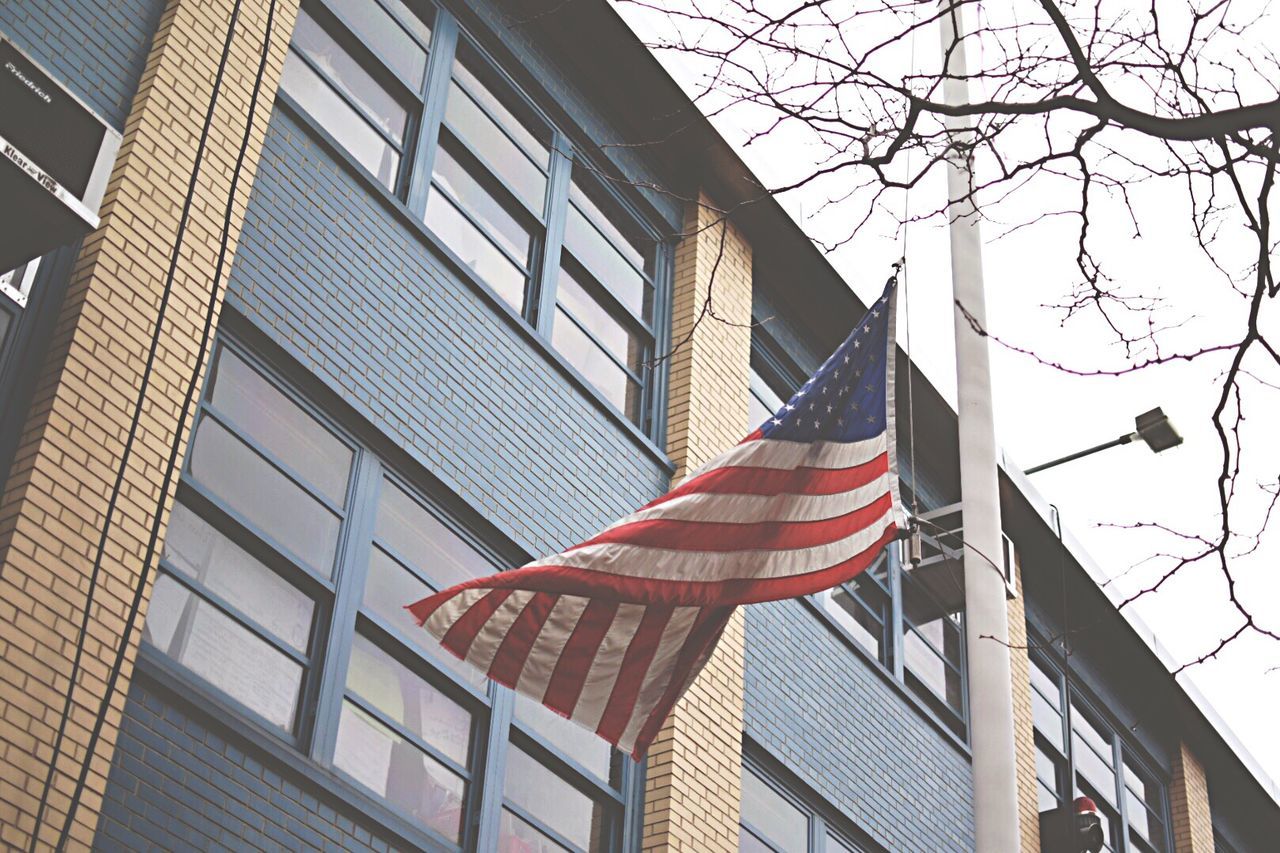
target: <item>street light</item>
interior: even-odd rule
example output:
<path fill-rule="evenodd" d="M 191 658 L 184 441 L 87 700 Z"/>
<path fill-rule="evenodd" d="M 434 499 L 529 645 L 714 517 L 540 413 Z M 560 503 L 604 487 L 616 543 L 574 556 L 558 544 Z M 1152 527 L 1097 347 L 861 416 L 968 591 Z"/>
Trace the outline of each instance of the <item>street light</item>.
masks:
<path fill-rule="evenodd" d="M 1099 445 L 1027 469 L 1024 473 L 1029 475 L 1116 446 L 1130 443 L 1137 439 L 1143 440 L 1153 452 L 1158 453 L 1181 444 L 1183 440 L 1159 406 L 1135 418 L 1135 431 Z"/>

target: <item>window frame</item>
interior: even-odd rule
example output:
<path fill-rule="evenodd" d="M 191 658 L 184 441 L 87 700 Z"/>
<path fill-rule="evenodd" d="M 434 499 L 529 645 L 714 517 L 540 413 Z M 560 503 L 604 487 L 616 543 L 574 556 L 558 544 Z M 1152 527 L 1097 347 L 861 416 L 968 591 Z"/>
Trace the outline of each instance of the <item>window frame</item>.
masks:
<path fill-rule="evenodd" d="M 423 87 L 409 102 L 409 118 L 395 185 L 389 189 L 362 165 L 331 133 L 282 87 L 276 101 L 318 137 L 345 164 L 409 221 L 460 275 L 504 315 L 516 319 L 549 358 L 593 404 L 627 429 L 653 455 L 670 468 L 665 452 L 665 401 L 667 374 L 665 363 L 654 363 L 656 353 L 665 352 L 670 342 L 670 311 L 674 241 L 646 201 L 642 206 L 638 191 L 622 192 L 613 173 L 588 153 L 592 144 L 568 119 L 557 120 L 544 109 L 530 91 L 541 91 L 534 80 L 518 81 L 486 46 L 484 39 L 466 29 L 446 2 L 421 3 L 433 10 Z M 566 314 L 592 345 L 623 370 L 624 381 L 637 381 L 638 391 L 635 419 L 621 409 L 552 343 L 560 265 L 572 255 L 564 243 L 571 189 L 575 179 L 587 197 L 601 196 L 626 227 L 611 219 L 614 229 L 634 232 L 652 243 L 654 272 L 638 270 L 653 296 L 651 321 L 628 308 L 580 262 L 589 280 L 606 298 L 590 293 L 606 312 L 638 336 L 642 351 L 639 373 L 622 364 L 570 310 Z M 486 65 L 484 79 L 494 79 L 519 101 L 522 112 L 534 116 L 551 131 L 543 209 L 535 212 L 460 134 L 448 128 L 444 115 L 455 63 L 461 47 Z M 483 174 L 467 173 L 489 191 L 494 183 L 504 192 L 493 196 L 518 219 L 532 218 L 531 258 L 516 267 L 527 274 L 522 307 L 516 309 L 424 222 L 428 203 L 435 191 L 508 262 L 513 258 L 451 193 L 441 190 L 432 176 L 441 143 L 458 145 L 481 165 Z M 364 65 L 377 64 L 380 74 L 410 89 L 372 45 L 362 43 L 340 13 L 325 0 L 306 0 L 303 8 L 316 7 L 339 24 L 342 33 L 326 32 L 358 46 L 352 56 Z M 478 108 L 501 128 L 505 138 L 525 150 L 490 112 L 474 98 Z M 394 20 L 400 18 L 379 3 Z M 348 103 L 364 118 L 363 109 Z"/>
<path fill-rule="evenodd" d="M 1056 794 L 1059 805 L 1065 805 L 1075 794 L 1082 784 L 1090 788 L 1097 788 L 1094 781 L 1082 775 L 1075 757 L 1075 715 L 1081 715 L 1087 724 L 1109 740 L 1114 789 L 1109 798 L 1098 790 L 1097 803 L 1102 814 L 1112 811 L 1118 832 L 1112 834 L 1112 845 L 1108 848 L 1118 853 L 1153 850 L 1172 853 L 1173 847 L 1168 776 L 1141 746 L 1123 733 L 1124 727 L 1104 710 L 1104 705 L 1076 680 L 1067 681 L 1061 659 L 1056 649 L 1033 630 L 1028 630 L 1030 665 L 1053 677 L 1057 685 L 1059 695 L 1057 708 L 1063 729 L 1057 734 L 1064 746 L 1061 751 L 1038 726 L 1033 730 L 1037 747 L 1046 753 L 1060 770 Z M 1156 786 L 1159 799 L 1158 808 L 1147 808 L 1159 821 L 1161 831 L 1158 837 L 1138 832 L 1129 820 L 1128 787 L 1123 770 L 1126 762 Z M 1084 747 L 1097 753 L 1096 747 L 1086 741 Z M 1131 833 L 1137 833 L 1140 842 L 1134 843 Z M 1041 692 L 1033 680 L 1030 690 Z"/>
<path fill-rule="evenodd" d="M 789 772 L 754 742 L 744 737 L 742 756 L 742 772 L 751 774 L 806 818 L 808 849 L 805 853 L 833 853 L 828 849 L 827 840 L 830 836 L 854 853 L 880 853 L 881 847 L 841 816 L 820 796 L 801 791 L 798 783 L 789 781 Z M 740 814 L 739 821 L 740 830 L 745 830 L 763 845 L 776 853 L 797 853 L 781 849 L 766 837 L 765 833 Z"/>
<path fill-rule="evenodd" d="M 346 516 L 339 528 L 332 578 L 324 577 L 192 477 L 188 451 L 175 495 L 197 516 L 304 594 L 315 604 L 305 657 L 239 609 L 162 558 L 158 570 L 218 609 L 254 636 L 270 643 L 303 666 L 291 730 L 286 731 L 150 643 L 141 643 L 138 660 L 142 671 L 205 715 L 211 714 L 251 745 L 305 770 L 311 780 L 359 810 L 381 827 L 417 846 L 464 851 L 490 849 L 496 841 L 501 810 L 505 806 L 559 842 L 565 841 L 536 816 L 510 806 L 504 797 L 505 758 L 511 745 L 521 749 L 568 784 L 605 805 L 604 851 L 617 853 L 638 840 L 642 817 L 643 765 L 612 749 L 609 780 L 602 780 L 514 715 L 514 691 L 489 681 L 477 688 L 362 604 L 373 547 L 382 548 L 392 560 L 433 589 L 436 583 L 375 535 L 376 513 L 384 481 L 401 489 L 473 553 L 486 570 L 512 564 L 514 545 L 486 540 L 445 506 L 449 498 L 422 487 L 378 449 L 377 435 L 366 425 L 351 429 L 326 414 L 294 380 L 307 374 L 295 365 L 279 366 L 288 356 L 267 357 L 226 328 L 216 338 L 206 368 L 194 424 L 211 413 L 211 380 L 216 359 L 228 350 L 352 451 L 345 501 Z M 346 701 L 465 781 L 460 842 L 455 843 L 424 826 L 421 821 L 366 787 L 335 763 L 339 716 Z M 358 635 L 472 714 L 468 744 L 469 764 L 465 767 L 379 709 L 374 701 L 347 688 L 347 670 Z M 233 430 L 232 434 L 287 476 L 298 475 L 249 437 Z"/>

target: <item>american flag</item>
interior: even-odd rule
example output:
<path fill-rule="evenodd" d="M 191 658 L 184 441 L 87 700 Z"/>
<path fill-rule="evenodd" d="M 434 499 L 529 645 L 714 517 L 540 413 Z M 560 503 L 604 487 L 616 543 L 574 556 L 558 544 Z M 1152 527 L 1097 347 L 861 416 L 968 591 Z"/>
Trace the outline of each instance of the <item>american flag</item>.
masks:
<path fill-rule="evenodd" d="M 902 519 L 898 497 L 893 413 L 894 289 L 892 281 L 846 340 L 786 404 L 743 440 L 674 489 L 582 543 L 521 568 L 462 583 L 408 606 L 418 621 L 452 653 L 478 667 L 491 678 L 530 697 L 639 758 L 653 740 L 668 713 L 702 668 L 736 606 L 815 593 L 846 581 L 865 569 L 894 537 Z"/>

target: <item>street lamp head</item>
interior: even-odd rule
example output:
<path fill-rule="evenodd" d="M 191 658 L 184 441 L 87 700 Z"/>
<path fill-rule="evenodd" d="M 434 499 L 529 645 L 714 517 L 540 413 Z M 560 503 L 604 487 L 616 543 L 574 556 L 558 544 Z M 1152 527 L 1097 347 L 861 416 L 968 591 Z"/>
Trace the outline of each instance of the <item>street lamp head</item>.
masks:
<path fill-rule="evenodd" d="M 1139 415 L 1135 418 L 1136 433 L 1150 448 L 1153 452 L 1158 453 L 1181 444 L 1183 440 L 1159 406 L 1149 411 Z"/>

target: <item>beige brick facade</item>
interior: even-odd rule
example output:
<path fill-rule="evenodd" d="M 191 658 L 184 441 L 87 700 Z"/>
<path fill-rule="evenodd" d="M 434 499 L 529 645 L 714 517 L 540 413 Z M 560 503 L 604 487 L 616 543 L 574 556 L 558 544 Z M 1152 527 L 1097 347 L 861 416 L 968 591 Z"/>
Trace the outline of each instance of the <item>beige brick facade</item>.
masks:
<path fill-rule="evenodd" d="M 736 228 L 724 223 L 705 197 L 700 205 L 690 205 L 685 224 L 686 236 L 677 250 L 671 336 L 676 346 L 671 358 L 667 450 L 677 465 L 677 481 L 746 435 L 749 376 L 751 291 L 751 249 Z M 732 618 L 706 668 L 678 704 L 648 753 L 643 842 L 644 851 L 687 851 L 701 853 L 737 850 L 741 776 L 741 736 L 743 724 L 744 624 L 740 609 Z"/>
<path fill-rule="evenodd" d="M 1185 744 L 1181 744 L 1179 751 L 1175 754 L 1172 780 L 1169 788 L 1169 792 L 1175 853 L 1214 853 L 1214 841 L 1207 780 L 1203 766 Z"/>
<path fill-rule="evenodd" d="M 85 751 L 141 572 L 157 504 L 167 510 L 173 494 L 162 491 L 162 476 L 175 435 L 185 435 L 192 413 L 181 406 L 193 368 L 205 357 L 197 345 L 212 289 L 224 287 L 296 12 L 298 0 L 280 0 L 273 26 L 271 48 L 232 216 L 231 243 L 220 281 L 213 281 L 224 215 L 266 29 L 268 3 L 243 2 L 197 183 L 197 204 L 193 205 L 160 332 L 154 373 L 144 399 L 132 454 L 123 454 L 178 232 L 178 227 L 233 8 L 233 0 L 172 0 L 161 18 L 125 131 L 96 232 L 84 240 L 0 508 L 0 619 L 7 627 L 0 645 L 0 815 L 4 845 L 29 845 L 62 713 L 90 576 L 118 471 L 125 470 L 118 501 L 111 517 L 101 574 L 90 607 L 83 662 L 39 837 L 42 847 L 53 844 L 66 820 L 70 794 L 86 760 L 91 770 L 72 827 L 70 847 L 87 848 L 92 841 L 139 633 L 128 636 L 125 662 L 95 754 Z"/>
<path fill-rule="evenodd" d="M 1030 691 L 1030 663 L 1020 563 L 1015 562 L 1015 577 L 1019 594 L 1008 602 L 1008 615 L 1014 731 L 1015 755 L 1018 779 L 1018 804 L 1022 853 L 1039 853 L 1040 849 L 1034 732 Z"/>

